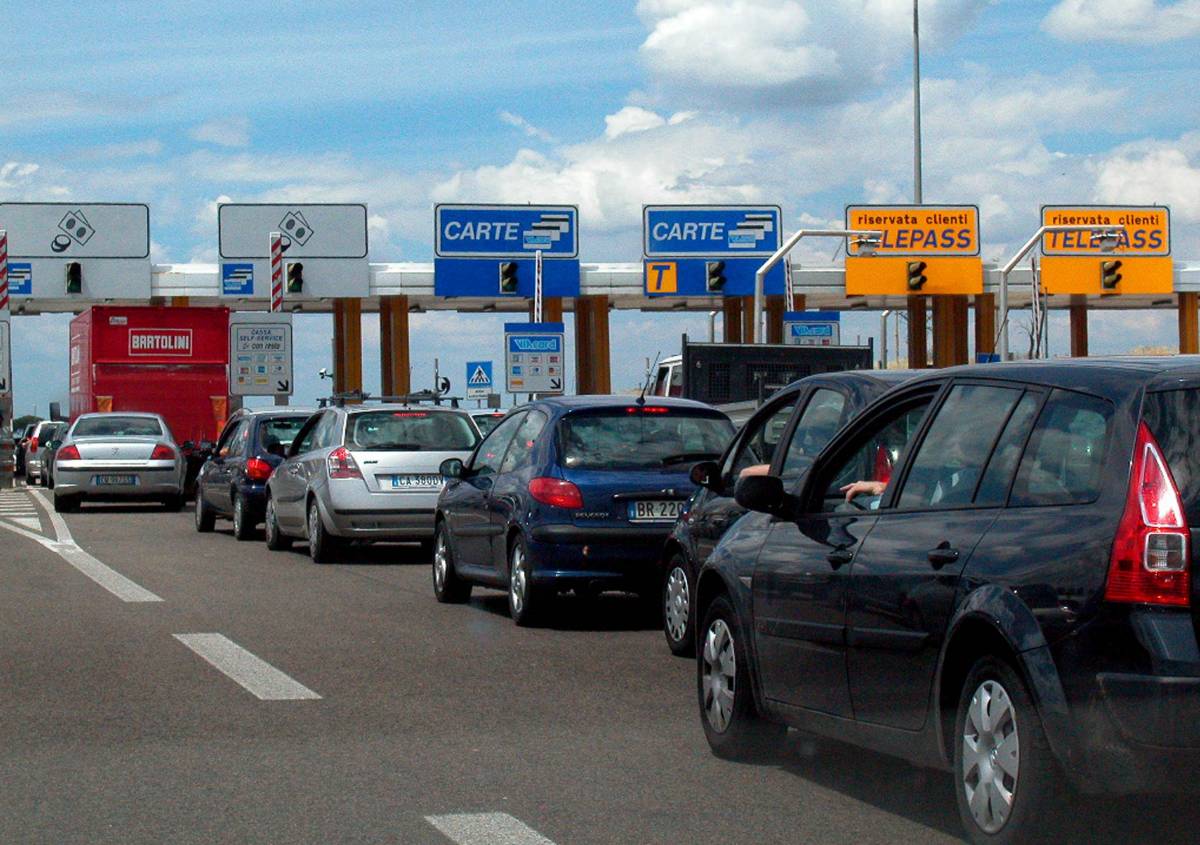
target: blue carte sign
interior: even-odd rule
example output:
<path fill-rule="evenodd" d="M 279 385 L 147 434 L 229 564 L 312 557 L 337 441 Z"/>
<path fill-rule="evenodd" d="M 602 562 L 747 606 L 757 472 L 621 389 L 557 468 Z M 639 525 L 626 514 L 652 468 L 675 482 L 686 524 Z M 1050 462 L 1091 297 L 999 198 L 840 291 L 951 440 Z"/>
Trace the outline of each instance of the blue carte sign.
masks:
<path fill-rule="evenodd" d="M 643 207 L 644 256 L 648 258 L 769 256 L 779 248 L 781 241 L 781 209 L 777 206 L 732 206 L 650 205 Z"/>
<path fill-rule="evenodd" d="M 544 259 L 573 259 L 578 257 L 578 210 L 576 206 L 472 205 L 440 204 L 435 207 L 435 256 L 445 258 L 533 258 L 537 251 L 541 251 Z"/>

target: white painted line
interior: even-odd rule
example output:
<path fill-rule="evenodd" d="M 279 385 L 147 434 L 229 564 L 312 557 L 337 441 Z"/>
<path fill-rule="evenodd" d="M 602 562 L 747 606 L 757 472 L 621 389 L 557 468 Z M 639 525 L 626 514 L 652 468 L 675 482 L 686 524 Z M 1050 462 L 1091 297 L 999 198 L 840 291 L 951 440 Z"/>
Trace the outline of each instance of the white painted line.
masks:
<path fill-rule="evenodd" d="M 18 517 L 13 519 L 12 521 L 26 528 L 34 530 L 40 530 L 41 525 L 40 520 L 36 515 L 31 517 Z"/>
<path fill-rule="evenodd" d="M 319 695 L 217 632 L 216 633 L 174 634 L 175 638 L 213 666 L 261 700 L 297 700 L 320 699 Z"/>
<path fill-rule="evenodd" d="M 430 824 L 447 837 L 459 845 L 554 845 L 554 843 L 514 817 L 505 813 L 464 813 L 424 817 Z"/>

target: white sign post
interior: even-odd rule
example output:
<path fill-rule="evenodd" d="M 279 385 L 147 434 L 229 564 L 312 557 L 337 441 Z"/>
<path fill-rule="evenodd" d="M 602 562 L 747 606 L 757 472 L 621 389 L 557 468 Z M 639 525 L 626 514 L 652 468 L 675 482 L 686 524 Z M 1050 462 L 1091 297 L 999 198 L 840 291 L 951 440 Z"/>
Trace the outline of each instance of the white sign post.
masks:
<path fill-rule="evenodd" d="M 231 315 L 229 333 L 230 341 L 229 388 L 232 396 L 270 396 L 285 397 L 294 393 L 292 328 L 291 315 L 284 313 L 265 313 L 244 312 Z"/>

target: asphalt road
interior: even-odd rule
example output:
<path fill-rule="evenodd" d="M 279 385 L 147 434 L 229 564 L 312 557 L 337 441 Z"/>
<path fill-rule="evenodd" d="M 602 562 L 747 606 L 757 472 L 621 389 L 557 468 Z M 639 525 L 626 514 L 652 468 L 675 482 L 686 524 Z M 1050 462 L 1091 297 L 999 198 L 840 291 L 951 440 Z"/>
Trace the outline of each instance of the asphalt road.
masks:
<path fill-rule="evenodd" d="M 517 629 L 508 619 L 504 595 L 482 590 L 465 606 L 440 606 L 432 598 L 428 561 L 412 546 L 352 550 L 345 564 L 317 566 L 304 550 L 272 554 L 261 542 L 237 543 L 222 522 L 214 535 L 195 534 L 191 513 L 167 514 L 149 508 L 100 506 L 54 521 L 47 506 L 24 492 L 0 496 L 0 843 L 341 843 L 766 843 L 957 842 L 959 828 L 950 776 L 793 732 L 776 757 L 754 765 L 726 763 L 710 755 L 696 718 L 693 663 L 670 656 L 653 621 L 637 618 L 636 603 L 613 595 L 591 607 L 564 599 L 542 629 Z M 1200 819 L 1194 800 L 1154 799 L 1078 800 L 1068 841 L 1194 842 Z"/>

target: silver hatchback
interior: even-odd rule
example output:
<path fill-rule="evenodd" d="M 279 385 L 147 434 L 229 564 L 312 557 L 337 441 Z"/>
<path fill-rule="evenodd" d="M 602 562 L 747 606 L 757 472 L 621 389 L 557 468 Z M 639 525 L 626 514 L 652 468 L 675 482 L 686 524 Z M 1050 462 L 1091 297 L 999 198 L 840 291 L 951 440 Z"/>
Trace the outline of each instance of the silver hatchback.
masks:
<path fill-rule="evenodd" d="M 265 535 L 269 549 L 287 548 L 294 539 L 308 539 L 311 557 L 321 563 L 332 559 L 342 541 L 416 540 L 427 546 L 433 541 L 435 507 L 443 482 L 438 466 L 447 458 L 467 459 L 481 437 L 468 412 L 435 406 L 376 405 L 327 408 L 314 415 L 298 433 L 284 462 L 275 469 L 267 484 Z"/>

